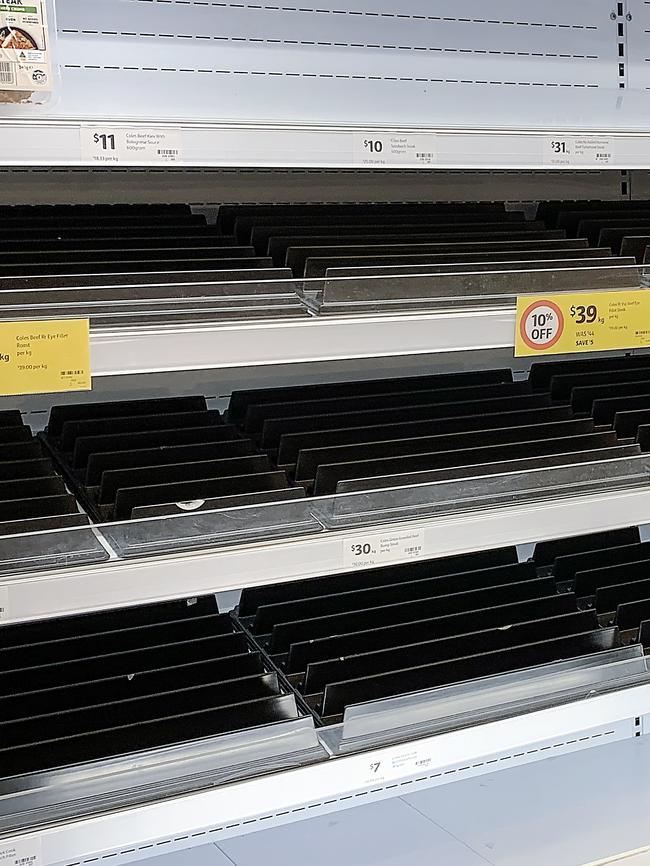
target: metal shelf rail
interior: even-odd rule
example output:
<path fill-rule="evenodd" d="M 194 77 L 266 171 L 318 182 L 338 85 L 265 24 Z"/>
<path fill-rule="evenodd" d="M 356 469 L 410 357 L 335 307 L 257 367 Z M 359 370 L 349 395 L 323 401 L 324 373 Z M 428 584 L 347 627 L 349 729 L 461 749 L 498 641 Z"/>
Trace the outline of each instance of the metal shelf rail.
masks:
<path fill-rule="evenodd" d="M 300 538 L 208 549 L 162 556 L 154 556 L 118 561 L 114 559 L 99 564 L 20 573 L 0 577 L 0 619 L 4 622 L 16 622 L 174 598 L 178 598 L 349 571 L 349 545 L 416 535 L 422 558 L 433 558 L 508 545 L 517 545 L 650 522 L 650 494 L 645 487 L 579 496 L 572 496 L 524 505 L 515 505 L 352 530 L 323 532 Z M 410 560 L 403 548 L 389 561 L 397 563 Z"/>
<path fill-rule="evenodd" d="M 514 345 L 515 309 L 493 309 L 468 312 L 430 313 L 397 316 L 339 317 L 326 320 L 309 318 L 302 320 L 154 328 L 91 330 L 91 356 L 93 377 L 117 375 L 255 366 L 412 355 L 510 347 Z"/>

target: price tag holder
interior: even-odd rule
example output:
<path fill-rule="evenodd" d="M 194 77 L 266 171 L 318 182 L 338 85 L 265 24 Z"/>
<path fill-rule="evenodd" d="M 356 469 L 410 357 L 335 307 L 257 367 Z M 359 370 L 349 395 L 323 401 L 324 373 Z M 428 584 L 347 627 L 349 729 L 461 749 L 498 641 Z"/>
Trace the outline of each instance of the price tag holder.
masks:
<path fill-rule="evenodd" d="M 91 390 L 91 373 L 89 323 L 88 319 L 0 322 L 0 395 L 5 396 Z"/>
<path fill-rule="evenodd" d="M 424 556 L 424 530 L 405 530 L 401 532 L 368 533 L 350 537 L 342 542 L 343 564 L 344 569 L 349 570 L 360 569 L 420 558 Z"/>
<path fill-rule="evenodd" d="M 42 866 L 43 861 L 42 852 L 42 842 L 41 837 L 27 837 L 12 840 L 8 839 L 0 841 L 0 866 Z"/>
<path fill-rule="evenodd" d="M 606 166 L 614 161 L 614 141 L 608 137 L 597 136 L 571 137 L 558 135 L 544 139 L 542 156 L 544 164 L 551 166 L 584 166 L 588 167 L 599 166 Z"/>
<path fill-rule="evenodd" d="M 563 354 L 650 347 L 650 290 L 631 290 L 611 292 L 571 293 L 543 296 L 519 296 L 517 300 L 515 342 L 515 357 Z"/>
<path fill-rule="evenodd" d="M 182 137 L 180 130 L 169 130 L 162 128 L 149 128 L 143 129 L 122 127 L 90 126 L 81 127 L 80 134 L 81 160 L 85 162 L 108 164 L 167 164 L 182 163 L 183 159 Z"/>
<path fill-rule="evenodd" d="M 434 134 L 381 134 L 373 132 L 365 134 L 354 134 L 353 138 L 354 162 L 359 165 L 374 166 L 389 166 L 393 165 L 417 167 L 435 164 L 437 157 L 436 140 Z"/>

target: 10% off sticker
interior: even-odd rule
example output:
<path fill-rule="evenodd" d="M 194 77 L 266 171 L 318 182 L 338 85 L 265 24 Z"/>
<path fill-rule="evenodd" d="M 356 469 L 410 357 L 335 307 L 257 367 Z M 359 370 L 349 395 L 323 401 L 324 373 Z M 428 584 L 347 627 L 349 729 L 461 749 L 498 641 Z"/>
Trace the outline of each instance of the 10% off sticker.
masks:
<path fill-rule="evenodd" d="M 529 349 L 536 350 L 550 349 L 558 343 L 565 331 L 565 314 L 557 303 L 548 299 L 535 301 L 526 308 L 520 320 L 520 336 L 523 342 Z M 572 304 L 568 311 L 573 323 L 578 326 L 588 326 L 596 323 L 602 325 L 605 320 L 599 313 L 596 304 Z M 578 332 L 577 336 L 587 336 L 587 332 L 583 334 Z"/>

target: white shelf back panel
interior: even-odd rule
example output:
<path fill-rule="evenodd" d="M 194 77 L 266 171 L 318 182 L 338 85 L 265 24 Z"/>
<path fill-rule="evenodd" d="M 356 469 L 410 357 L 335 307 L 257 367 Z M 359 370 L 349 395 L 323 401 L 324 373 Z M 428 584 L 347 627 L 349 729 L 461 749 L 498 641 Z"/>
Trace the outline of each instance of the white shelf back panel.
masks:
<path fill-rule="evenodd" d="M 38 116 L 78 119 L 107 118 L 248 123 L 382 125 L 398 127 L 614 130 L 648 128 L 650 92 L 633 99 L 634 112 L 621 99 L 619 63 L 620 26 L 627 26 L 619 4 L 604 0 L 549 0 L 542 4 L 528 0 L 504 0 L 488 4 L 480 0 L 335 0 L 282 5 L 271 2 L 217 2 L 213 0 L 57 0 L 61 96 L 52 106 L 37 110 Z M 34 108 L 16 107 L 12 116 L 35 116 Z"/>
<path fill-rule="evenodd" d="M 627 49 L 626 66 L 627 82 L 630 89 L 645 99 L 650 99 L 650 4 L 644 0 L 626 0 L 626 7 L 630 21 L 626 24 L 627 30 Z"/>

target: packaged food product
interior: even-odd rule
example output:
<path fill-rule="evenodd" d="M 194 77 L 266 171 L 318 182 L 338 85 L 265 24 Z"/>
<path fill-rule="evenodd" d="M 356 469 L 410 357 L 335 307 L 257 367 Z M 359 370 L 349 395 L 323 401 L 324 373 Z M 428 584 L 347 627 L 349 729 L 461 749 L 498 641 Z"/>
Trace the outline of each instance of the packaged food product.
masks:
<path fill-rule="evenodd" d="M 53 49 L 55 40 L 53 0 L 0 0 L 0 104 L 42 103 L 50 100 L 54 87 Z"/>

